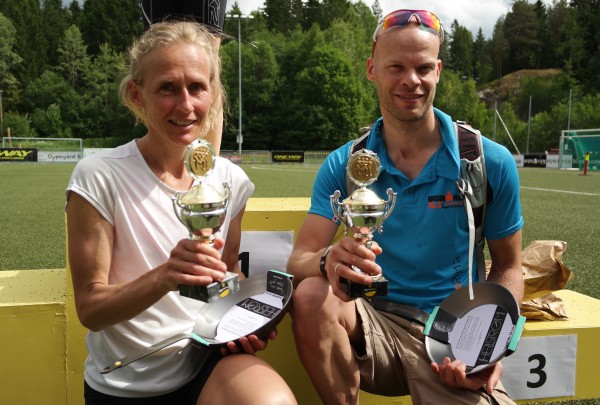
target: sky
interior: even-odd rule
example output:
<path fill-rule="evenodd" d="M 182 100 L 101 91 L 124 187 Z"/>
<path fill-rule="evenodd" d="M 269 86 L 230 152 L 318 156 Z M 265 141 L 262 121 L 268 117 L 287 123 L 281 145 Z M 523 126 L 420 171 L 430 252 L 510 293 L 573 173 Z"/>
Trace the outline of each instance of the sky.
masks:
<path fill-rule="evenodd" d="M 510 10 L 512 0 L 404 0 L 400 1 L 396 0 L 378 0 L 384 15 L 396 9 L 404 8 L 411 9 L 426 9 L 435 13 L 440 19 L 448 32 L 453 21 L 456 19 L 460 25 L 467 28 L 475 36 L 481 27 L 483 34 L 486 39 L 490 39 L 492 35 L 494 26 L 499 17 L 507 14 Z M 238 5 L 243 13 L 248 14 L 264 6 L 264 0 L 237 0 Z M 227 9 L 229 10 L 236 1 L 236 0 L 228 0 Z M 370 7 L 374 0 L 361 0 Z M 543 0 L 545 4 L 552 5 L 552 0 Z M 358 0 L 351 0 L 355 3 Z M 534 1 L 529 0 L 531 4 Z"/>

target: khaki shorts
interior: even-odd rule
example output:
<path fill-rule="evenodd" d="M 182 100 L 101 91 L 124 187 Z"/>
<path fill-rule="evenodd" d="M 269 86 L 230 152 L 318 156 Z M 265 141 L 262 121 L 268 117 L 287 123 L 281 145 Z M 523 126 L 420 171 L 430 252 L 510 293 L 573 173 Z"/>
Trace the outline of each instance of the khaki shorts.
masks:
<path fill-rule="evenodd" d="M 357 298 L 356 305 L 358 314 L 361 321 L 365 340 L 365 353 L 356 355 L 360 370 L 362 390 L 378 395 L 389 396 L 399 396 L 410 395 L 413 404 L 492 404 L 515 404 L 505 391 L 501 383 L 496 387 L 492 397 L 482 390 L 475 391 L 450 387 L 442 383 L 439 376 L 431 370 L 431 362 L 427 356 L 424 343 L 423 326 L 393 314 L 375 310 L 367 300 Z"/>

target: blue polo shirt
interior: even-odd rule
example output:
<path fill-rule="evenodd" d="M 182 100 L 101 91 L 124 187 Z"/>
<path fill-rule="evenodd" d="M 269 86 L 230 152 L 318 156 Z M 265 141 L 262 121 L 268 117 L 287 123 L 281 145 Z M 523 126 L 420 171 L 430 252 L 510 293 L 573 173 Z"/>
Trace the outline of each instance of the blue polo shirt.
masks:
<path fill-rule="evenodd" d="M 377 181 L 369 186 L 382 200 L 387 200 L 386 190 L 390 188 L 397 193 L 396 206 L 383 225 L 383 234 L 375 233 L 373 238 L 384 250 L 376 259 L 389 283 L 389 293 L 386 299 L 417 307 L 429 312 L 458 287 L 468 285 L 468 254 L 469 250 L 467 217 L 455 183 L 460 174 L 460 161 L 457 142 L 452 119 L 440 110 L 434 109 L 435 116 L 439 123 L 442 137 L 442 142 L 439 148 L 429 160 L 417 178 L 411 181 L 392 164 L 382 139 L 381 130 L 383 123 L 381 117 L 374 125 L 368 140 L 367 149 L 377 153 L 382 165 L 381 173 Z M 519 180 L 515 160 L 506 148 L 484 137 L 483 146 L 488 180 L 492 193 L 492 201 L 487 204 L 484 225 L 484 237 L 489 240 L 504 238 L 520 230 L 523 225 L 519 194 Z M 346 166 L 352 141 L 331 153 L 320 168 L 314 184 L 309 213 L 323 216 L 336 222 L 330 203 L 330 196 L 338 189 L 341 193 L 340 201 L 347 197 L 346 189 Z M 477 280 L 476 261 L 473 257 L 473 279 Z"/>

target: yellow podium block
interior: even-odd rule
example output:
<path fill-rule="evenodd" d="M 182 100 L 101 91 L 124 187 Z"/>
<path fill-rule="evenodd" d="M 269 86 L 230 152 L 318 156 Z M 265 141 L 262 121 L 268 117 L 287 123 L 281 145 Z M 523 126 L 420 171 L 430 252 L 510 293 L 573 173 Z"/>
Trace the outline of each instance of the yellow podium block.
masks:
<path fill-rule="evenodd" d="M 35 405 L 83 405 L 83 363 L 86 356 L 85 339 L 86 329 L 82 327 L 76 316 L 68 269 L 52 270 L 0 271 L 0 352 L 0 402 L 4 404 Z M 569 320 L 564 321 L 544 322 L 534 321 L 525 323 L 523 337 L 577 335 L 575 396 L 537 399 L 532 402 L 578 399 L 600 398 L 600 386 L 597 382 L 596 366 L 600 358 L 600 301 L 572 291 L 564 290 L 555 293 L 564 301 Z M 311 405 L 321 403 L 296 353 L 291 326 L 291 318 L 287 315 L 278 327 L 279 336 L 259 355 L 267 361 L 286 379 L 301 405 Z M 292 231 L 296 235 L 305 217 L 310 201 L 306 198 L 261 198 L 248 201 L 243 223 L 243 231 Z M 362 405 L 411 404 L 410 397 L 381 397 L 360 392 L 360 400 Z M 530 370 L 524 369 L 524 379 Z"/>

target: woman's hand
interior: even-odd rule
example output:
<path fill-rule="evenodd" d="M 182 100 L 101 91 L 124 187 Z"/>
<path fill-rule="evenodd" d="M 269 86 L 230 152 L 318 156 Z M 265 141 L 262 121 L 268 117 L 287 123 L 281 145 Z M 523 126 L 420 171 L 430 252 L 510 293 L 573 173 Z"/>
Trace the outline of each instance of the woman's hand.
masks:
<path fill-rule="evenodd" d="M 250 335 L 246 337 L 240 337 L 238 340 L 238 344 L 232 341 L 227 343 L 226 347 L 221 348 L 221 354 L 224 356 L 230 354 L 242 353 L 253 354 L 263 350 L 267 347 L 269 340 L 274 340 L 278 334 L 277 329 L 271 330 L 266 338 L 262 339 L 255 335 Z"/>
<path fill-rule="evenodd" d="M 166 263 L 162 266 L 162 284 L 170 291 L 178 290 L 180 284 L 193 285 L 200 286 L 223 281 L 227 267 L 221 260 L 219 249 L 225 244 L 222 238 L 215 238 L 213 247 L 206 243 L 200 241 L 188 239 L 184 239 L 180 241 L 171 252 L 170 256 Z"/>

